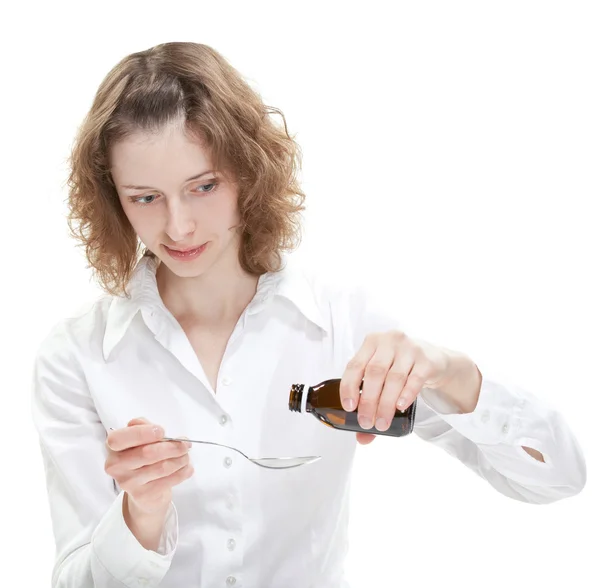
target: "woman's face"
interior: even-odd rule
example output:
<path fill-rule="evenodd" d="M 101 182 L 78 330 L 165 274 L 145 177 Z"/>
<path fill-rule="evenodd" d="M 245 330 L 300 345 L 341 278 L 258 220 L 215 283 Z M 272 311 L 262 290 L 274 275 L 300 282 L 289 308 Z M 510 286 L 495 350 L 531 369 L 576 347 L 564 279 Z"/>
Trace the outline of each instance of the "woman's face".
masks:
<path fill-rule="evenodd" d="M 237 184 L 227 181 L 224 175 L 213 170 L 210 155 L 200 142 L 185 133 L 183 123 L 169 123 L 158 132 L 139 132 L 114 145 L 110 152 L 112 176 L 125 214 L 142 242 L 176 275 L 182 277 L 195 277 L 203 274 L 218 261 L 225 257 L 238 256 L 239 238 L 236 228 L 240 222 Z"/>

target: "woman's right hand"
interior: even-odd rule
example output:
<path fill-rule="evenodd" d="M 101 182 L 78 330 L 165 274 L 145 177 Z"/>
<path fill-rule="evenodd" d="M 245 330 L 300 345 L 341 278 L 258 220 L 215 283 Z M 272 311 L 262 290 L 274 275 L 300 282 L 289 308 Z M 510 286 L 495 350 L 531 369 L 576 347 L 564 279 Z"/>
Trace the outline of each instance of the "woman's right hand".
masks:
<path fill-rule="evenodd" d="M 128 510 L 144 515 L 150 515 L 164 513 L 170 504 L 172 496 L 172 487 L 190 478 L 194 471 L 188 456 L 191 443 L 184 442 L 160 441 L 164 436 L 164 430 L 159 426 L 151 423 L 142 417 L 131 420 L 125 428 L 109 431 L 106 442 L 108 454 L 105 464 L 105 472 L 116 481 L 126 494 Z"/>

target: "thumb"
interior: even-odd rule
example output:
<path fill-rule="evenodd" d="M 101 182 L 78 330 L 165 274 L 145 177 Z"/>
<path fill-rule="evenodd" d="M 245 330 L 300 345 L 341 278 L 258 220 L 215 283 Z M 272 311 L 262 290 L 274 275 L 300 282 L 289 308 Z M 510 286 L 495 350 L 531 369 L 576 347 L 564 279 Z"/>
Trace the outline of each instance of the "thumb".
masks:
<path fill-rule="evenodd" d="M 375 440 L 376 436 L 375 435 L 366 433 L 358 432 L 356 435 L 358 443 L 362 445 L 367 445 L 371 443 Z"/>

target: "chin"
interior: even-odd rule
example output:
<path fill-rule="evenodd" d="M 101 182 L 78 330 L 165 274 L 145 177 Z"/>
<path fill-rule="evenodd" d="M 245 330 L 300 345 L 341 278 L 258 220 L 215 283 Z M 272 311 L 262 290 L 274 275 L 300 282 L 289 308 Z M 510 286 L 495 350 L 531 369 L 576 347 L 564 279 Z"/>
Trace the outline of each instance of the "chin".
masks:
<path fill-rule="evenodd" d="M 196 278 L 206 273 L 207 268 L 200 266 L 192 267 L 191 264 L 186 267 L 181 267 L 181 264 L 173 263 L 163 260 L 164 265 L 168 268 L 170 272 L 180 278 Z"/>

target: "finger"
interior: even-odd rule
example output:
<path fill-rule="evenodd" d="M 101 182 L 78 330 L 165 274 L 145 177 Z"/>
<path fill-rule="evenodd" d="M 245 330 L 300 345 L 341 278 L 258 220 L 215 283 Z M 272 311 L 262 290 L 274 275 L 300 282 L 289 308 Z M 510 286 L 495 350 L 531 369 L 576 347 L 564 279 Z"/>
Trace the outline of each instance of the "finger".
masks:
<path fill-rule="evenodd" d="M 385 339 L 378 347 L 366 366 L 362 390 L 359 401 L 358 412 L 358 422 L 363 429 L 370 429 L 374 426 L 375 416 L 377 412 L 380 397 L 385 382 L 386 376 L 394 360 L 395 352 L 394 348 L 390 345 L 386 344 Z"/>
<path fill-rule="evenodd" d="M 401 410 L 406 410 L 414 401 L 421 391 L 428 376 L 419 365 L 415 364 L 411 372 L 396 404 L 397 408 Z"/>
<path fill-rule="evenodd" d="M 176 441 L 161 441 L 147 444 L 124 451 L 121 460 L 126 469 L 132 470 L 156 463 L 165 460 L 179 457 L 188 454 L 191 447 L 191 443 Z"/>
<path fill-rule="evenodd" d="M 154 443 L 164 437 L 164 430 L 160 426 L 152 424 L 137 424 L 132 426 L 110 431 L 107 437 L 106 443 L 109 449 L 113 451 L 121 451 L 149 443 Z"/>
<path fill-rule="evenodd" d="M 118 481 L 122 485 L 123 481 L 129 480 L 135 471 L 145 466 L 151 465 L 166 460 L 176 458 L 187 455 L 191 447 L 191 443 L 175 441 L 174 442 L 159 441 L 151 443 L 117 452 L 111 452 L 108 457 L 105 463 L 105 472 L 111 477 Z"/>
<path fill-rule="evenodd" d="M 187 454 L 175 458 L 163 460 L 159 462 L 148 465 L 132 471 L 126 482 L 127 485 L 141 486 L 162 478 L 166 478 L 189 464 L 189 457 Z"/>
<path fill-rule="evenodd" d="M 384 431 L 388 429 L 395 414 L 397 409 L 396 403 L 408 379 L 414 364 L 414 358 L 408 351 L 407 355 L 397 356 L 395 360 L 387 374 L 383 390 L 379 400 L 375 425 L 379 431 Z"/>
<path fill-rule="evenodd" d="M 146 418 L 142 417 L 132 418 L 126 425 L 128 427 L 139 424 L 151 424 Z M 107 436 L 106 443 L 107 449 L 111 450 L 111 446 L 109 444 L 109 438 L 112 444 L 114 438 L 114 434 L 112 437 L 110 433 Z M 116 431 L 111 426 L 110 431 Z"/>
<path fill-rule="evenodd" d="M 360 433 L 356 433 L 357 440 L 359 444 L 363 445 L 367 445 L 371 443 L 371 442 L 375 440 L 376 436 L 372 434 L 359 432 Z"/>
<path fill-rule="evenodd" d="M 138 418 L 131 419 L 127 424 L 128 427 L 131 426 L 139 424 L 150 424 L 150 421 L 143 417 L 136 417 Z"/>
<path fill-rule="evenodd" d="M 349 361 L 341 379 L 340 386 L 340 399 L 345 410 L 349 412 L 355 410 L 358 405 L 361 384 L 366 366 L 376 350 L 376 342 L 374 337 L 368 336 L 355 356 Z"/>
<path fill-rule="evenodd" d="M 143 500 L 147 496 L 159 495 L 163 492 L 183 482 L 192 476 L 194 472 L 193 464 L 188 464 L 170 475 L 165 477 L 159 478 L 140 487 L 135 492 L 135 501 Z"/>

